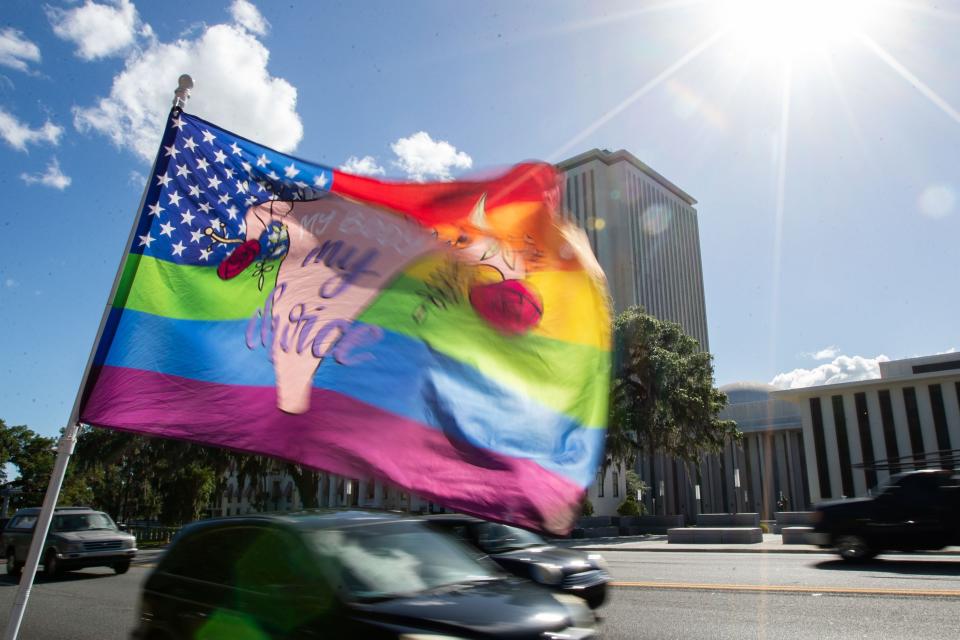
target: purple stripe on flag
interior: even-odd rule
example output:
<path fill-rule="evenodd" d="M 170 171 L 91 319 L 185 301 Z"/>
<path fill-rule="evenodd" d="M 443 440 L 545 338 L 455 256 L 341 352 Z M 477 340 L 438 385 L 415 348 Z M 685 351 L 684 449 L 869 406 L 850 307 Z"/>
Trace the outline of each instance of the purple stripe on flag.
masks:
<path fill-rule="evenodd" d="M 136 369 L 105 366 L 94 371 L 94 384 L 81 416 L 83 422 L 155 436 L 181 439 L 281 458 L 345 476 L 357 478 L 372 477 L 409 488 L 413 493 L 452 509 L 490 519 L 565 534 L 572 525 L 583 488 L 527 459 L 511 457 L 474 447 L 452 435 L 331 391 L 313 388 L 309 413 L 295 415 L 283 413 L 276 408 L 275 388 L 210 383 Z"/>

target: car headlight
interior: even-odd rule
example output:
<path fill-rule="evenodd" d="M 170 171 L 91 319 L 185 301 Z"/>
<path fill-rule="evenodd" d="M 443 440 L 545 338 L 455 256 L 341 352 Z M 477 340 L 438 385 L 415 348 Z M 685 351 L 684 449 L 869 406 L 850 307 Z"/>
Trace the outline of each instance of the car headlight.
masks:
<path fill-rule="evenodd" d="M 588 554 L 587 558 L 591 561 L 596 568 L 609 572 L 609 567 L 602 555 L 598 554 Z"/>
<path fill-rule="evenodd" d="M 409 633 L 405 634 L 401 634 L 398 640 L 466 640 L 459 637 L 439 634 L 422 633 Z"/>
<path fill-rule="evenodd" d="M 542 584 L 549 585 L 559 585 L 563 578 L 563 574 L 561 570 L 558 566 L 550 564 L 540 564 L 538 563 L 531 566 L 531 576 L 533 580 Z"/>
<path fill-rule="evenodd" d="M 136 542 L 135 538 L 131 537 L 123 541 L 122 548 L 127 549 L 131 549 L 135 547 Z"/>
<path fill-rule="evenodd" d="M 82 542 L 68 542 L 64 544 L 64 551 L 68 553 L 72 553 L 81 552 L 84 550 Z"/>

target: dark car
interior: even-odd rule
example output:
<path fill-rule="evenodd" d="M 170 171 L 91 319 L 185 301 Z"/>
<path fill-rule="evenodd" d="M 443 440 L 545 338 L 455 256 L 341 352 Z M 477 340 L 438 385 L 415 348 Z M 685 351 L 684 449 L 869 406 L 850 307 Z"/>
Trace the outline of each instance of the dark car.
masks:
<path fill-rule="evenodd" d="M 849 561 L 867 560 L 884 551 L 903 551 L 932 550 L 960 544 L 960 478 L 948 470 L 921 470 L 894 475 L 883 489 L 874 497 L 828 502 L 817 505 L 814 517 L 814 529 L 811 540 L 822 547 L 835 547 L 842 558 Z"/>
<path fill-rule="evenodd" d="M 457 514 L 445 514 L 425 517 L 432 525 L 455 535 L 470 544 L 509 572 L 521 577 L 530 579 L 549 588 L 581 597 L 593 608 L 599 607 L 606 600 L 607 584 L 611 579 L 601 555 L 553 546 L 537 534 L 515 527 Z"/>
<path fill-rule="evenodd" d="M 86 507 L 57 507 L 54 512 L 50 527 L 40 559 L 47 577 L 55 577 L 63 571 L 88 567 L 101 566 L 113 568 L 117 574 L 126 573 L 137 552 L 135 536 L 120 531 L 108 514 Z M 0 539 L 7 562 L 7 573 L 18 577 L 26 560 L 40 508 L 32 507 L 18 510 L 7 524 Z"/>
<path fill-rule="evenodd" d="M 307 511 L 293 514 L 255 515 L 201 521 L 184 527 L 144 584 L 134 639 L 155 640 L 182 638 L 351 638 L 361 639 L 482 638 L 576 639 L 593 637 L 593 615 L 581 601 L 500 573 L 493 564 L 478 561 L 467 547 L 429 527 L 422 519 L 382 512 L 346 511 Z"/>

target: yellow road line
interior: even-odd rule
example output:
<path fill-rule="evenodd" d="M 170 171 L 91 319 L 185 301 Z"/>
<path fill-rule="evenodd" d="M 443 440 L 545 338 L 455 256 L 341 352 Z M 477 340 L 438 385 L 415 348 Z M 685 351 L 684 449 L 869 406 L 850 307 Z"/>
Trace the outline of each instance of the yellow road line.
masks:
<path fill-rule="evenodd" d="M 960 589 L 912 589 L 844 587 L 820 587 L 785 585 L 762 585 L 711 583 L 684 583 L 647 581 L 641 582 L 616 581 L 609 583 L 615 587 L 679 590 L 706 590 L 758 592 L 809 593 L 875 595 L 930 597 L 960 597 Z"/>

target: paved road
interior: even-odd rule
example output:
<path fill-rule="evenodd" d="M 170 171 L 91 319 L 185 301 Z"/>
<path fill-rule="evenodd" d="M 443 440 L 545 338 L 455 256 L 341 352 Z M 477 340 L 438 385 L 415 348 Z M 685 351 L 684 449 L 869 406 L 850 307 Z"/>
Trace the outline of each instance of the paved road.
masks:
<path fill-rule="evenodd" d="M 830 554 L 773 554 L 650 552 L 606 552 L 612 575 L 620 586 L 614 590 L 611 602 L 604 609 L 603 636 L 606 640 L 691 638 L 718 639 L 766 638 L 801 639 L 829 639 L 870 638 L 922 640 L 960 637 L 960 556 L 891 555 L 862 567 L 850 567 Z"/>
<path fill-rule="evenodd" d="M 837 638 L 903 638 L 911 640 L 960 637 L 960 556 L 899 556 L 855 570 L 840 564 L 830 555 L 759 554 L 607 552 L 606 556 L 617 583 L 608 606 L 603 608 L 602 637 L 608 640 L 690 638 Z M 134 621 L 137 595 L 148 568 L 135 565 L 127 575 L 117 576 L 105 569 L 87 569 L 54 581 L 39 580 L 34 588 L 21 636 L 25 639 L 117 640 L 127 638 Z M 0 576 L 0 624 L 5 625 L 16 589 L 13 581 Z M 798 593 L 771 589 L 803 590 Z M 849 593 L 853 590 L 864 590 L 869 593 Z"/>
<path fill-rule="evenodd" d="M 849 565 L 833 554 L 776 554 L 649 552 L 611 552 L 602 553 L 610 565 L 615 580 L 625 582 L 686 583 L 728 585 L 756 585 L 805 588 L 928 591 L 956 591 L 960 597 L 960 556 L 934 556 L 895 554 L 884 556 L 880 561 L 861 566 Z"/>

